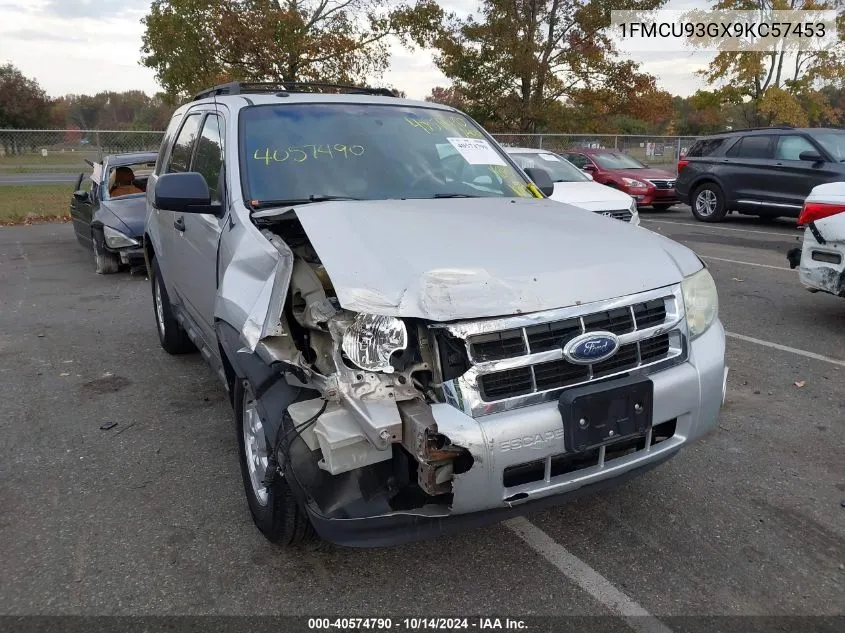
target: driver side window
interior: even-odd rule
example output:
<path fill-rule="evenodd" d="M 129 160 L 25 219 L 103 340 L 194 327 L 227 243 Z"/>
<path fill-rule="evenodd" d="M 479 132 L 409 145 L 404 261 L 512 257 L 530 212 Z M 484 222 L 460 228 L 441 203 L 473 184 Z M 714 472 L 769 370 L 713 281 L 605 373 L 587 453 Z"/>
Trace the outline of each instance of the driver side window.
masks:
<path fill-rule="evenodd" d="M 566 157 L 573 164 L 580 169 L 583 169 L 587 162 L 586 157 L 582 154 L 567 154 Z"/>
<path fill-rule="evenodd" d="M 195 142 L 197 138 L 199 127 L 202 117 L 201 113 L 195 113 L 188 116 L 185 121 L 173 146 L 165 173 L 172 173 L 187 172 L 191 159 Z"/>

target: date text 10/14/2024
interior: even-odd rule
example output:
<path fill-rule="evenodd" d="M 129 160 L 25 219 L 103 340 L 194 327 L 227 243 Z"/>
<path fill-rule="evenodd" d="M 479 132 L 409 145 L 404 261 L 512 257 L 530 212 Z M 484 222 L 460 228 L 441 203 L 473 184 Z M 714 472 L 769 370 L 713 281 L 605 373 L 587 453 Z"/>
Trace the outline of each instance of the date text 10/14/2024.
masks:
<path fill-rule="evenodd" d="M 483 617 L 467 618 L 410 617 L 406 618 L 368 618 L 351 617 L 347 618 L 308 618 L 308 630 L 348 630 L 397 631 L 442 630 L 448 631 L 459 630 L 524 630 L 528 628 L 524 620 L 516 618 Z"/>

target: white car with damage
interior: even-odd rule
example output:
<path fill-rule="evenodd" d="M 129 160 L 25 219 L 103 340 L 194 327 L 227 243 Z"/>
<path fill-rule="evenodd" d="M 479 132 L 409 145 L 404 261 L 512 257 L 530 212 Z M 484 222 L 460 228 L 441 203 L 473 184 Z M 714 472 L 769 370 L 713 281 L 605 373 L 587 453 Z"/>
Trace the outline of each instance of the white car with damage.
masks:
<path fill-rule="evenodd" d="M 553 191 L 547 171 L 520 168 L 478 124 L 451 107 L 397 98 L 387 91 L 306 86 L 226 84 L 205 92 L 174 112 L 148 187 L 144 251 L 149 267 L 158 339 L 169 354 L 200 351 L 231 395 L 245 493 L 255 523 L 269 540 L 290 545 L 313 535 L 351 546 L 378 546 L 429 537 L 531 511 L 623 482 L 672 457 L 715 425 L 725 396 L 725 340 L 713 278 L 691 250 L 662 236 L 572 208 L 561 223 L 561 204 L 544 198 Z"/>
<path fill-rule="evenodd" d="M 806 227 L 801 248 L 792 249 L 787 256 L 792 268 L 799 267 L 800 282 L 811 292 L 823 292 L 845 298 L 845 182 L 834 182 L 815 186 L 804 202 L 797 224 Z"/>

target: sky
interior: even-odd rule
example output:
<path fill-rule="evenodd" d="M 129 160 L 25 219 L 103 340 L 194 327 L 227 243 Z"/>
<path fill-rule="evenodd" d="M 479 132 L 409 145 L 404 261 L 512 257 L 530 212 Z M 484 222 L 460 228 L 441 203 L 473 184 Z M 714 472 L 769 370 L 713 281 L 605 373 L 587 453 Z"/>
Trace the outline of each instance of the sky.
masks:
<path fill-rule="evenodd" d="M 67 94 L 92 94 L 105 90 L 120 91 L 139 89 L 151 94 L 159 90 L 153 71 L 139 64 L 143 29 L 140 21 L 149 8 L 150 0 L 0 0 L 0 63 L 12 62 L 28 77 L 34 77 L 51 97 Z M 687 96 L 706 86 L 694 73 L 706 65 L 713 53 L 669 53 L 656 51 L 631 54 L 630 58 L 642 63 L 641 70 L 655 75 L 661 88 L 679 96 Z M 398 45 L 392 45 L 391 69 L 383 76 L 383 82 L 405 91 L 410 98 L 425 98 L 434 86 L 445 86 L 450 83 L 435 66 L 430 52 L 422 50 L 409 51 Z M 444 8 L 466 13 L 479 5 L 478 0 L 448 0 L 440 3 Z M 703 0 L 670 0 L 665 9 L 705 8 L 708 3 Z"/>

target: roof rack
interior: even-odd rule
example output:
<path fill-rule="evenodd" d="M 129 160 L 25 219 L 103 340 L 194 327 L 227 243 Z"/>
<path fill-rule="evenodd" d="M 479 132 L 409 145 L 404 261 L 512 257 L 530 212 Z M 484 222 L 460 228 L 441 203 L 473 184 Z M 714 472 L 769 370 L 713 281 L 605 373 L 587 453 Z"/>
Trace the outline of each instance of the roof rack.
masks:
<path fill-rule="evenodd" d="M 738 132 L 759 131 L 766 130 L 789 129 L 796 129 L 790 125 L 774 125 L 772 126 L 751 127 L 747 128 L 738 128 L 730 130 L 725 130 L 716 134 L 729 134 Z"/>
<path fill-rule="evenodd" d="M 357 94 L 396 97 L 396 93 L 390 89 L 317 82 L 258 82 L 254 83 L 236 82 L 224 83 L 198 93 L 193 97 L 193 101 L 220 95 L 237 95 L 251 93 L 287 93 L 296 92 L 301 93 L 320 92 Z"/>

